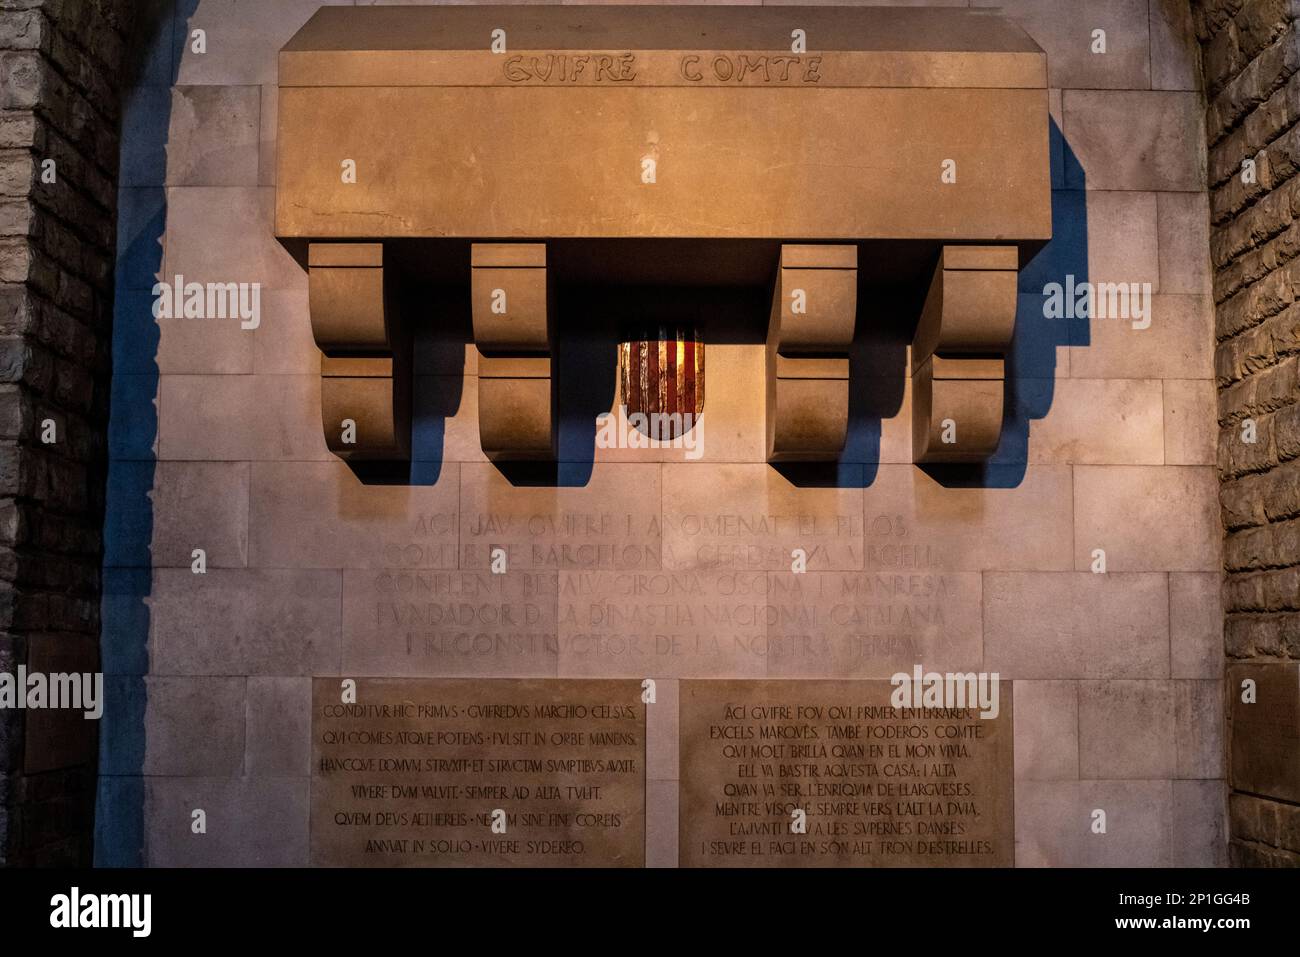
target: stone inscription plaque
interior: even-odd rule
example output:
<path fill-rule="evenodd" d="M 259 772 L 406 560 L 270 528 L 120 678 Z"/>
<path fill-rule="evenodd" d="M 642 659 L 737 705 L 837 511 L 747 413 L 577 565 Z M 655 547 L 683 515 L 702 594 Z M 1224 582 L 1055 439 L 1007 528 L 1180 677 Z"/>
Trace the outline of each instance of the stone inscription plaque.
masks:
<path fill-rule="evenodd" d="M 685 866 L 1012 866 L 1014 857 L 1011 681 L 1000 681 L 998 717 L 982 719 L 975 709 L 893 709 L 890 704 L 891 684 L 886 680 L 690 680 L 680 685 L 680 865 Z M 791 833 L 793 810 L 806 813 L 806 834 Z"/>
<path fill-rule="evenodd" d="M 484 679 L 357 679 L 356 704 L 341 704 L 341 679 L 320 678 L 313 685 L 311 813 L 311 859 L 314 864 L 332 866 L 642 866 L 644 862 L 645 809 L 645 712 L 638 680 Z M 498 811 L 504 812 L 504 833 L 492 826 Z"/>

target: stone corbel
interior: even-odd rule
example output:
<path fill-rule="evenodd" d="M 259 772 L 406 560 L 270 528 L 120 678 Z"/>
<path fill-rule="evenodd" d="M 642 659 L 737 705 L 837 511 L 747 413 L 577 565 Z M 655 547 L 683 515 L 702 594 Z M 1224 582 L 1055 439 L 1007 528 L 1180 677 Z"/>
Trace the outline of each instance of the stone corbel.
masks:
<path fill-rule="evenodd" d="M 409 353 L 396 314 L 393 276 L 385 271 L 381 243 L 311 243 L 308 253 L 310 309 L 313 335 L 323 354 L 321 368 L 321 409 L 323 429 L 328 449 L 351 464 L 378 461 L 403 461 L 410 458 L 410 420 Z"/>
<path fill-rule="evenodd" d="M 783 245 L 774 292 L 767 339 L 766 402 L 766 445 L 768 462 L 837 460 L 845 444 L 848 420 L 849 352 L 854 333 L 857 297 L 857 247 L 849 245 Z"/>
<path fill-rule="evenodd" d="M 983 461 L 995 453 L 1001 437 L 1006 354 L 1014 331 L 1017 302 L 1018 250 L 1013 246 L 946 246 L 942 249 L 911 348 L 913 439 L 913 460 L 917 463 L 966 463 Z"/>
<path fill-rule="evenodd" d="M 473 244 L 471 248 L 471 292 L 473 335 L 479 354 L 478 394 L 480 443 L 485 454 L 492 460 L 549 460 L 555 458 L 555 436 L 550 324 L 552 310 L 544 243 L 528 244 Z"/>

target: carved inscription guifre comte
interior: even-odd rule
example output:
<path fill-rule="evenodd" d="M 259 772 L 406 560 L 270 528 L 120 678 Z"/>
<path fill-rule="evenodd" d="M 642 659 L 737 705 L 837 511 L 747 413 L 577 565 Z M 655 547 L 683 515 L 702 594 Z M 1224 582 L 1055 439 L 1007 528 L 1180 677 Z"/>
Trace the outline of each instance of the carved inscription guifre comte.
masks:
<path fill-rule="evenodd" d="M 691 84 L 709 81 L 744 83 L 818 83 L 822 80 L 821 71 L 822 57 L 790 54 L 755 54 L 731 52 L 711 54 L 685 54 L 676 59 L 679 79 Z M 568 53 L 518 54 L 506 57 L 501 74 L 511 83 L 631 83 L 638 79 L 637 54 L 629 52 L 615 54 L 597 53 L 572 54 Z"/>
<path fill-rule="evenodd" d="M 1005 360 L 1014 330 L 1018 271 L 1051 236 L 1046 57 L 1019 28 L 989 12 L 953 9 L 508 7 L 323 7 L 281 52 L 276 233 L 308 269 L 313 331 L 323 352 L 322 423 L 329 448 L 351 462 L 409 457 L 410 324 L 395 312 L 403 282 L 395 262 L 468 281 L 482 447 L 492 459 L 552 459 L 556 453 L 554 349 L 563 323 L 556 306 L 575 244 L 602 262 L 602 283 L 619 285 L 621 240 L 659 244 L 653 262 L 717 259 L 717 284 L 735 283 L 722 264 L 744 260 L 770 291 L 765 379 L 768 461 L 837 459 L 846 445 L 851 391 L 849 355 L 872 283 L 890 279 L 879 250 L 891 244 L 931 271 L 910 350 L 914 461 L 978 462 L 996 451 L 1002 427 Z M 536 144 L 567 139 L 584 144 L 536 163 Z"/>

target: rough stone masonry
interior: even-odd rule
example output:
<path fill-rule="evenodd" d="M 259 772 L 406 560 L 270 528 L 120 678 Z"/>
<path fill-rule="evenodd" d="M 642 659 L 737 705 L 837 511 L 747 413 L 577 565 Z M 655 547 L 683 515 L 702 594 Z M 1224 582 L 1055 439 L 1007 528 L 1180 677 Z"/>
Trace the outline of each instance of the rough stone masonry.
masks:
<path fill-rule="evenodd" d="M 82 662 L 77 670 L 96 671 L 115 242 L 120 73 L 133 3 L 123 0 L 5 0 L 0 6 L 0 671 L 60 669 L 61 663 Z M 0 865 L 89 864 L 95 775 L 95 722 L 54 734 L 37 723 L 62 719 L 12 709 L 0 711 Z M 34 731 L 42 747 L 23 747 Z"/>
<path fill-rule="evenodd" d="M 1300 5 L 1293 0 L 1208 0 L 1192 4 L 1204 71 L 1216 319 L 1219 435 L 1218 454 L 1225 539 L 1225 642 L 1228 661 L 1280 661 L 1300 660 L 1300 319 L 1300 84 Z M 1247 866 L 1300 866 L 1300 806 L 1232 791 L 1229 800 L 1232 863 Z"/>

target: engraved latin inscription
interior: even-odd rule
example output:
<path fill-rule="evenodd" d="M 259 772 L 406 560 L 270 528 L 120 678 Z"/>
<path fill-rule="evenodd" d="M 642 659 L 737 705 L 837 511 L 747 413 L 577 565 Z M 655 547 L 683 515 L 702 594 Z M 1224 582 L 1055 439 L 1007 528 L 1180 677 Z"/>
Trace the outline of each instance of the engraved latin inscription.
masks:
<path fill-rule="evenodd" d="M 340 678 L 318 678 L 313 687 L 311 810 L 311 862 L 331 866 L 641 866 L 644 862 L 645 710 L 638 681 L 542 679 L 357 679 L 356 702 L 342 701 Z"/>

